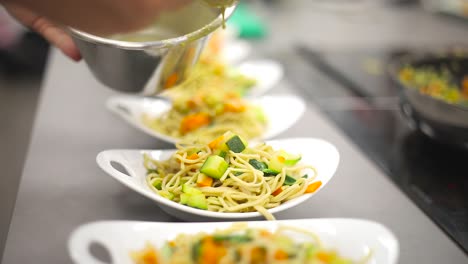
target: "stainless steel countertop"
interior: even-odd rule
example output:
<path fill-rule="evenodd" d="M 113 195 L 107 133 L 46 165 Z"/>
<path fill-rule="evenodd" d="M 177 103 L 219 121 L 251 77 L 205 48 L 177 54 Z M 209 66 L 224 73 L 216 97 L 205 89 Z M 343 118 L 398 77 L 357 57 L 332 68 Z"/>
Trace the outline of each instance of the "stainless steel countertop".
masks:
<path fill-rule="evenodd" d="M 164 213 L 152 202 L 131 191 L 106 175 L 96 164 L 95 159 L 97 153 L 105 149 L 120 148 L 170 148 L 171 146 L 158 141 L 130 127 L 107 111 L 104 106 L 105 99 L 115 94 L 96 82 L 83 63 L 75 64 L 54 50 L 50 58 L 30 147 L 23 174 L 2 263 L 70 263 L 67 248 L 67 240 L 71 231 L 81 224 L 98 220 L 122 220 L 177 221 Z M 468 263 L 468 258 L 447 236 L 387 179 L 385 175 L 358 150 L 341 132 L 322 116 L 314 105 L 308 104 L 307 112 L 300 122 L 279 137 L 317 137 L 325 139 L 336 145 L 341 155 L 341 162 L 337 173 L 329 185 L 312 199 L 297 207 L 278 215 L 278 219 L 337 217 L 364 218 L 380 222 L 390 228 L 400 241 L 400 263 Z M 286 79 L 271 93 L 291 93 L 291 88 Z"/>

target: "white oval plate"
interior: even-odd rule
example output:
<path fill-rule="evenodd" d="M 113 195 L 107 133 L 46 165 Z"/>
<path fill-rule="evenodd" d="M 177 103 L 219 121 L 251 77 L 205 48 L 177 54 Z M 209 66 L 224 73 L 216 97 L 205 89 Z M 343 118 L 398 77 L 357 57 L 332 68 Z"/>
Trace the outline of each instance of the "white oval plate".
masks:
<path fill-rule="evenodd" d="M 252 49 L 251 45 L 247 42 L 242 40 L 239 40 L 235 39 L 237 40 L 233 40 L 227 41 L 227 42 L 221 53 L 221 60 L 226 62 L 229 65 L 234 65 L 239 63 L 245 59 L 250 54 Z"/>
<path fill-rule="evenodd" d="M 237 66 L 240 73 L 253 79 L 257 80 L 257 84 L 247 93 L 246 97 L 253 97 L 260 96 L 264 94 L 275 86 L 283 78 L 284 72 L 283 68 L 281 64 L 273 60 L 268 60 L 258 60 L 246 61 Z"/>
<path fill-rule="evenodd" d="M 167 142 L 175 143 L 180 139 L 163 134 L 148 127 L 142 121 L 142 116 L 144 113 L 153 117 L 157 117 L 162 115 L 170 109 L 171 103 L 167 100 L 159 98 L 152 98 L 132 96 L 117 96 L 109 99 L 106 104 L 108 109 L 122 118 L 134 127 L 154 137 Z M 303 100 L 295 96 L 283 95 L 279 96 L 266 96 L 255 99 L 248 99 L 248 101 L 262 108 L 268 120 L 268 125 L 264 134 L 258 139 L 268 139 L 276 136 L 293 126 L 302 116 L 306 108 Z"/>
<path fill-rule="evenodd" d="M 89 250 L 91 243 L 98 243 L 108 250 L 114 264 L 133 264 L 129 254 L 133 251 L 143 249 L 148 241 L 159 249 L 165 241 L 173 239 L 179 234 L 191 234 L 201 232 L 211 233 L 217 229 L 225 229 L 232 225 L 232 222 L 203 223 L 176 223 L 121 221 L 102 221 L 82 225 L 73 232 L 68 243 L 68 249 L 73 261 L 78 264 L 86 264 L 103 263 L 94 258 Z M 270 221 L 263 221 L 247 222 L 249 227 L 266 229 L 273 231 L 282 225 L 299 227 L 315 233 L 319 236 L 325 248 L 336 249 L 339 254 L 354 260 L 360 260 L 371 251 L 372 255 L 370 259 L 366 264 L 396 264 L 399 253 L 399 244 L 394 235 L 383 225 L 370 221 L 354 219 L 302 219 L 300 220 Z M 299 235 L 291 238 L 299 240 L 304 237 Z"/>
<path fill-rule="evenodd" d="M 174 217 L 188 221 L 223 220 L 265 219 L 259 212 L 237 213 L 231 213 L 215 212 L 193 208 L 166 199 L 157 194 L 148 187 L 146 180 L 146 171 L 143 165 L 143 154 L 146 153 L 150 155 L 152 159 L 159 160 L 167 160 L 175 150 L 107 150 L 98 154 L 97 158 L 97 162 L 100 167 L 112 177 L 131 189 L 150 199 L 154 200 L 163 210 Z M 305 194 L 299 197 L 284 203 L 279 206 L 269 210 L 270 213 L 274 214 L 296 206 L 310 198 L 324 188 L 333 176 L 339 163 L 339 152 L 333 145 L 321 139 L 307 138 L 298 138 L 294 139 L 285 139 L 266 142 L 276 149 L 283 149 L 291 153 L 302 154 L 301 164 L 311 165 L 315 167 L 318 173 L 316 180 L 322 181 L 322 185 L 316 192 L 309 194 Z M 116 163 L 119 164 L 127 171 L 128 175 L 119 171 L 112 165 Z"/>

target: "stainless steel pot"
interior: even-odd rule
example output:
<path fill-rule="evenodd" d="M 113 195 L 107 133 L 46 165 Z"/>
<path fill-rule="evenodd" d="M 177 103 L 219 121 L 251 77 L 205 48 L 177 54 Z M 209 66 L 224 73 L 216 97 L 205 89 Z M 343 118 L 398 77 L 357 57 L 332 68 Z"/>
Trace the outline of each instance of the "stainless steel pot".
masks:
<path fill-rule="evenodd" d="M 190 69 L 197 61 L 205 45 L 208 35 L 222 26 L 222 17 L 219 9 L 209 7 L 201 1 L 194 1 L 189 5 L 179 10 L 161 14 L 153 26 L 173 32 L 177 32 L 180 36 L 172 38 L 148 42 L 136 42 L 122 41 L 90 34 L 74 29 L 70 29 L 71 34 L 81 53 L 86 63 L 95 77 L 102 83 L 111 88 L 122 92 L 137 93 L 149 96 L 157 94 L 163 90 L 180 82 L 184 79 Z M 225 14 L 227 20 L 235 10 L 234 6 L 226 9 Z"/>

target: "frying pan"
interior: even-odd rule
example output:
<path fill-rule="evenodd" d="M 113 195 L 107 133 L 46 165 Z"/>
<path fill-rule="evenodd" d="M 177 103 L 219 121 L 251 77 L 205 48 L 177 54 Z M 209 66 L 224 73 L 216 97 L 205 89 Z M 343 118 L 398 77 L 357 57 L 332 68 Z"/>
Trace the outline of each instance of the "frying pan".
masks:
<path fill-rule="evenodd" d="M 407 66 L 411 66 L 415 68 L 427 67 L 431 67 L 437 70 L 442 69 L 448 70 L 453 76 L 455 82 L 461 85 L 464 76 L 468 76 L 468 54 L 463 54 L 459 52 L 446 52 L 444 53 L 434 53 L 406 54 L 394 58 L 390 64 L 389 71 L 391 79 L 400 88 L 400 108 L 403 114 L 411 124 L 428 136 L 437 140 L 448 143 L 468 147 L 468 107 L 460 105 L 451 104 L 439 99 L 433 98 L 432 96 L 420 93 L 418 89 L 410 87 L 400 81 L 398 74 L 403 67 Z"/>

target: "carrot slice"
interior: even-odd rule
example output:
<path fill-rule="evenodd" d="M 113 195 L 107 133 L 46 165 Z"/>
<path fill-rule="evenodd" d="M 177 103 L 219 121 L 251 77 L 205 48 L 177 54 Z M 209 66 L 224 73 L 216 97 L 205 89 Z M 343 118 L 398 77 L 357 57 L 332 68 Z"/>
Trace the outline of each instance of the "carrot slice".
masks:
<path fill-rule="evenodd" d="M 207 145 L 213 150 L 214 149 L 215 149 L 224 138 L 222 134 L 221 136 L 215 139 Z"/>
<path fill-rule="evenodd" d="M 199 155 L 196 153 L 194 153 L 190 155 L 186 158 L 188 159 L 193 160 L 195 160 L 199 158 Z"/>
<path fill-rule="evenodd" d="M 317 254 L 317 258 L 321 261 L 325 263 L 330 263 L 332 259 L 332 256 L 329 254 L 325 252 L 318 252 Z"/>
<path fill-rule="evenodd" d="M 321 181 L 317 181 L 312 183 L 306 188 L 305 194 L 306 193 L 312 193 L 316 191 L 322 184 L 322 182 Z"/>
<path fill-rule="evenodd" d="M 283 191 L 281 187 L 279 188 L 272 193 L 273 196 L 277 196 L 278 195 Z"/>
<path fill-rule="evenodd" d="M 238 113 L 243 112 L 246 110 L 246 106 L 244 102 L 240 99 L 234 99 L 229 101 L 224 104 L 224 111 L 227 112 Z"/>
<path fill-rule="evenodd" d="M 275 252 L 274 257 L 277 260 L 284 260 L 288 259 L 288 253 L 281 249 L 279 249 Z"/>
<path fill-rule="evenodd" d="M 211 121 L 211 119 L 209 115 L 205 113 L 199 113 L 195 114 L 189 115 L 182 120 L 180 128 L 180 132 L 183 134 L 190 132 L 199 128 L 203 126 L 208 125 Z"/>

